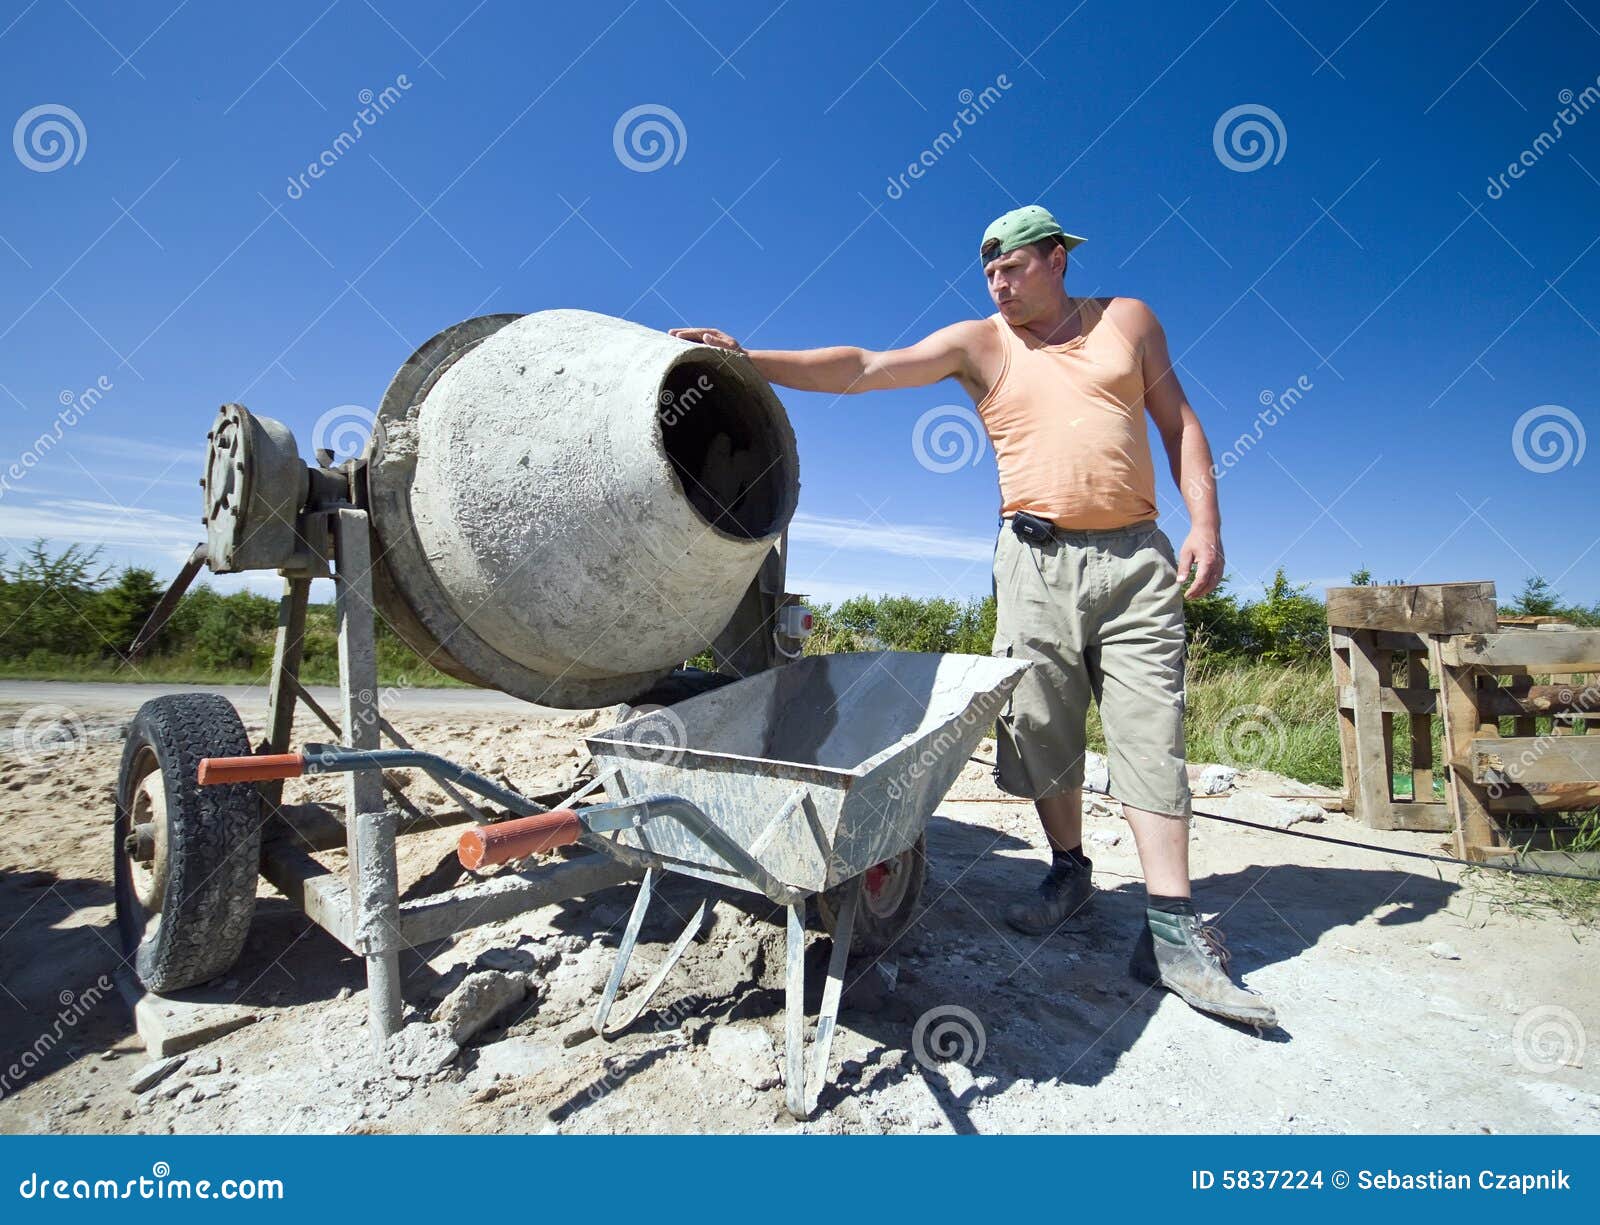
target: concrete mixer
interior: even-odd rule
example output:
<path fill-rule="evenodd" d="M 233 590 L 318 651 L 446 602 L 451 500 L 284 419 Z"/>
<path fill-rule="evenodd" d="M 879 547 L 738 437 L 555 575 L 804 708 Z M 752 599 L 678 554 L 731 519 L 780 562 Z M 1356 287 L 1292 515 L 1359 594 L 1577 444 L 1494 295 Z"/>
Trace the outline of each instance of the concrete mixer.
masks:
<path fill-rule="evenodd" d="M 471 319 L 435 336 L 408 359 L 384 394 L 364 456 L 337 466 L 326 451 L 308 466 L 285 425 L 230 403 L 214 421 L 203 480 L 206 536 L 132 648 L 148 643 L 197 571 L 278 570 L 284 578 L 264 740 L 252 746 L 234 706 L 217 694 L 166 695 L 143 705 L 129 728 L 117 787 L 114 882 L 123 948 L 150 992 L 175 991 L 222 975 L 239 955 L 253 914 L 258 872 L 366 963 L 371 1031 L 380 1049 L 403 1021 L 399 954 L 424 942 L 642 877 L 635 906 L 589 1036 L 609 1036 L 635 1018 L 700 928 L 703 904 L 619 1026 L 607 1020 L 658 876 L 668 870 L 762 894 L 788 909 L 788 1105 L 799 1116 L 815 1108 L 851 947 L 881 952 L 911 922 L 923 881 L 925 822 L 1027 665 L 1001 658 L 894 654 L 799 658 L 810 615 L 784 588 L 783 540 L 800 488 L 794 438 L 781 403 L 746 358 L 587 311 L 559 310 Z M 549 706 L 633 705 L 620 726 L 588 739 L 595 775 L 571 794 L 531 796 L 411 746 L 380 710 L 374 631 L 379 617 L 425 660 L 456 678 Z M 473 823 L 461 840 L 460 863 L 482 879 L 401 902 L 395 838 L 452 821 Z M 340 708 L 326 711 L 299 680 L 310 584 L 320 576 L 335 582 Z M 802 1062 L 804 925 L 810 900 L 835 938 L 809 1077 Z M 315 773 L 343 774 L 343 807 L 283 803 L 281 779 Z M 424 769 L 458 807 L 425 813 L 388 774 Z M 305 706 L 338 740 L 291 751 L 296 707 Z M 344 847 L 347 868 L 333 872 L 314 852 Z M 714 671 L 684 665 L 709 650 Z"/>

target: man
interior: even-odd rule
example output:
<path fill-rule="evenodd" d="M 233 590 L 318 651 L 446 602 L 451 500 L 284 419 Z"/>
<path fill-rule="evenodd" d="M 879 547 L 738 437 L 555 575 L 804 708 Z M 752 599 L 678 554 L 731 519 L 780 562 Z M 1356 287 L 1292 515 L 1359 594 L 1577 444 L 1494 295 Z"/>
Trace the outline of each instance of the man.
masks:
<path fill-rule="evenodd" d="M 1173 370 L 1161 324 L 1145 303 L 1126 297 L 1074 298 L 1064 290 L 1067 254 L 1084 239 L 1065 233 L 1046 209 L 1036 205 L 1010 211 L 989 225 L 980 244 L 981 264 L 997 314 L 944 327 L 907 348 L 877 353 L 852 347 L 746 353 L 773 384 L 836 394 L 925 385 L 953 377 L 971 397 L 995 447 L 1004 518 L 993 563 L 998 610 L 994 653 L 1033 661 L 998 723 L 996 780 L 1005 791 L 1034 800 L 1052 851 L 1052 864 L 1034 895 L 1007 908 L 1006 921 L 1029 934 L 1051 934 L 1092 901 L 1091 864 L 1081 846 L 1086 710 L 1091 696 L 1098 702 L 1108 742 L 1111 787 L 1134 834 L 1147 886 L 1147 918 L 1129 966 L 1134 976 L 1172 991 L 1198 1010 L 1264 1028 L 1277 1022 L 1261 996 L 1232 984 L 1219 935 L 1199 922 L 1190 895 L 1188 863 L 1190 800 L 1183 749 L 1184 579 L 1191 599 L 1212 591 L 1224 574 L 1220 522 L 1209 444 Z M 1189 513 L 1191 529 L 1176 557 L 1157 523 L 1154 476 L 1143 413 L 1153 419 Z M 713 328 L 677 328 L 678 338 L 745 352 L 735 339 Z"/>

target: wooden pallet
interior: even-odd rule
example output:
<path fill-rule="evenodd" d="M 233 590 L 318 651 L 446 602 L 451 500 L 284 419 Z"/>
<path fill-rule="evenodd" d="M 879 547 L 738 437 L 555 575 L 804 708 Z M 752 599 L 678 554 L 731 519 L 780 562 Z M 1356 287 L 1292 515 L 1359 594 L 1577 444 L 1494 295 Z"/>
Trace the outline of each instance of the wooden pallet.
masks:
<path fill-rule="evenodd" d="M 1437 636 L 1468 632 L 1488 632 L 1496 628 L 1495 589 L 1491 582 L 1330 588 L 1327 592 L 1329 640 L 1336 687 L 1346 810 L 1372 828 L 1446 832 L 1454 827 L 1451 804 L 1433 799 L 1435 772 L 1432 720 L 1439 712 L 1439 692 L 1429 674 Z M 1411 796 L 1394 794 L 1394 719 L 1407 719 L 1410 735 Z"/>
<path fill-rule="evenodd" d="M 1449 795 L 1458 856 L 1475 860 L 1516 855 L 1521 848 L 1560 849 L 1560 813 L 1600 806 L 1600 735 L 1588 731 L 1600 718 L 1600 630 L 1551 627 L 1503 628 L 1487 634 L 1464 634 L 1435 641 L 1434 667 L 1441 679 L 1444 750 L 1450 777 Z M 1511 735 L 1502 734 L 1501 719 L 1512 721 Z M 1551 724 L 1541 735 L 1537 720 L 1547 717 Z"/>

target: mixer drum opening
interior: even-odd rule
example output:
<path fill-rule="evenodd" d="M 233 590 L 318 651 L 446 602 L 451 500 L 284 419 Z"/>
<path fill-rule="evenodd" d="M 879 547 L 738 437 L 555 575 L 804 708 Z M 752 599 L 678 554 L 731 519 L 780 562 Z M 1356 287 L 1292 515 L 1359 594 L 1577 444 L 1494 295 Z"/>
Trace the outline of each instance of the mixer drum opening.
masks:
<path fill-rule="evenodd" d="M 731 366 L 689 359 L 671 367 L 662 381 L 657 418 L 664 449 L 690 504 L 705 521 L 726 534 L 745 539 L 760 539 L 781 529 L 796 477 L 789 469 L 783 436 L 768 406 Z"/>

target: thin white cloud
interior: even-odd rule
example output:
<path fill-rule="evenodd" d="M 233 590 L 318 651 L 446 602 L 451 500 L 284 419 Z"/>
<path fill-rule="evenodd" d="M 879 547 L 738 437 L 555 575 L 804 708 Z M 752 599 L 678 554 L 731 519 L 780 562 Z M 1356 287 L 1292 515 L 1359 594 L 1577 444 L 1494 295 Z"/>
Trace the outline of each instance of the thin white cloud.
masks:
<path fill-rule="evenodd" d="M 789 541 L 826 546 L 834 549 L 959 561 L 990 561 L 994 552 L 994 539 L 955 532 L 933 525 L 900 524 L 889 521 L 797 514 L 789 526 Z"/>
<path fill-rule="evenodd" d="M 66 498 L 42 498 L 30 501 L 0 500 L 0 536 L 16 544 L 37 539 L 90 546 L 103 545 L 138 549 L 185 558 L 205 533 L 196 515 L 185 516 L 139 507 L 125 507 L 106 501 Z"/>
<path fill-rule="evenodd" d="M 111 435 L 76 435 L 72 440 L 73 449 L 82 448 L 96 453 L 115 456 L 122 460 L 131 459 L 146 460 L 161 464 L 190 464 L 197 480 L 206 455 L 203 447 L 181 447 L 169 444 Z"/>

